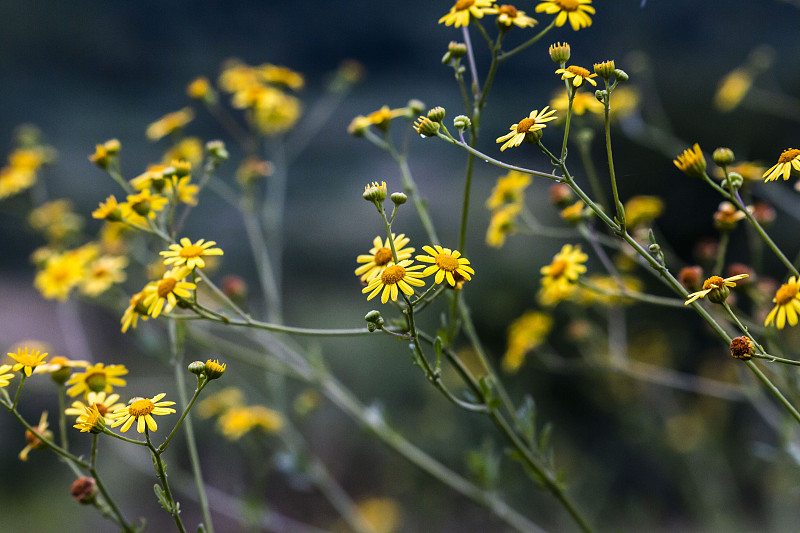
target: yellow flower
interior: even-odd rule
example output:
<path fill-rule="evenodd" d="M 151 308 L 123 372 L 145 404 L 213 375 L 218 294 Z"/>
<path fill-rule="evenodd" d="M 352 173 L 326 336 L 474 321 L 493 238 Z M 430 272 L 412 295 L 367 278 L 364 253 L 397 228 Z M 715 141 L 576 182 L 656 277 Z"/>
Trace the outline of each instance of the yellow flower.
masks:
<path fill-rule="evenodd" d="M 695 143 L 692 147 L 687 149 L 672 162 L 683 172 L 690 177 L 703 177 L 706 170 L 706 161 L 698 143 Z"/>
<path fill-rule="evenodd" d="M 71 360 L 62 356 L 55 356 L 50 359 L 48 363 L 42 364 L 36 367 L 33 372 L 38 374 L 43 373 L 49 373 L 52 379 L 61 385 L 68 380 L 73 368 L 85 368 L 89 366 L 90 362 L 81 360 Z"/>
<path fill-rule="evenodd" d="M 97 406 L 93 405 L 89 406 L 85 406 L 83 412 L 78 417 L 73 427 L 81 431 L 96 434 L 102 433 L 106 425 L 106 419 L 101 414 Z"/>
<path fill-rule="evenodd" d="M 600 115 L 604 114 L 604 108 L 602 103 L 597 100 L 593 94 L 586 92 L 578 92 L 573 96 L 572 109 L 573 115 L 585 115 L 587 112 Z M 569 96 L 563 91 L 558 91 L 553 97 L 550 102 L 550 106 L 554 109 L 566 113 L 569 107 Z"/>
<path fill-rule="evenodd" d="M 536 142 L 537 138 L 534 133 L 545 128 L 545 123 L 557 119 L 554 115 L 555 110 L 548 110 L 550 106 L 545 106 L 540 113 L 538 110 L 532 111 L 529 116 L 510 126 L 510 133 L 496 139 L 496 143 L 505 142 L 500 149 L 502 151 L 511 146 L 517 147 L 524 141 Z"/>
<path fill-rule="evenodd" d="M 180 244 L 171 244 L 168 251 L 161 251 L 159 254 L 165 257 L 164 264 L 170 266 L 177 267 L 185 265 L 188 269 L 193 269 L 197 267 L 204 268 L 205 264 L 202 256 L 219 255 L 223 255 L 223 251 L 219 248 L 212 248 L 217 242 L 211 241 L 204 242 L 204 238 L 199 240 L 193 245 L 189 238 L 180 238 Z"/>
<path fill-rule="evenodd" d="M 6 354 L 17 362 L 13 366 L 13 370 L 16 371 L 23 370 L 24 374 L 29 377 L 37 366 L 44 364 L 44 358 L 49 354 L 45 353 L 41 353 L 36 350 L 30 350 L 27 347 L 23 348 L 18 348 L 16 354 L 9 352 Z"/>
<path fill-rule="evenodd" d="M 200 76 L 191 81 L 187 87 L 186 92 L 189 97 L 193 99 L 205 99 L 208 95 L 214 93 L 210 82 L 207 77 Z"/>
<path fill-rule="evenodd" d="M 226 363 L 221 363 L 216 359 L 212 360 L 210 359 L 205 362 L 204 371 L 208 380 L 218 379 L 223 375 L 226 369 Z"/>
<path fill-rule="evenodd" d="M 386 130 L 393 119 L 402 116 L 406 116 L 408 112 L 407 108 L 401 108 L 391 109 L 387 106 L 382 106 L 380 109 L 371 113 L 366 116 L 358 116 L 353 119 L 348 127 L 348 133 L 356 135 L 363 133 L 363 130 L 373 125 L 381 129 Z"/>
<path fill-rule="evenodd" d="M 487 245 L 497 248 L 502 247 L 508 234 L 516 233 L 516 219 L 522 208 L 521 204 L 508 204 L 493 211 L 486 234 L 486 241 Z"/>
<path fill-rule="evenodd" d="M 26 429 L 25 436 L 27 444 L 19 454 L 19 459 L 23 461 L 27 461 L 29 452 L 34 449 L 42 448 L 44 445 L 38 436 L 29 430 Z M 41 416 L 38 425 L 34 427 L 36 433 L 49 440 L 53 437 L 52 432 L 48 430 L 49 425 L 47 419 L 48 415 L 47 411 L 44 411 Z"/>
<path fill-rule="evenodd" d="M 122 213 L 118 203 L 114 195 L 110 195 L 105 202 L 101 202 L 98 208 L 92 212 L 92 218 L 108 220 L 113 222 L 122 220 Z"/>
<path fill-rule="evenodd" d="M 86 403 L 79 400 L 74 401 L 69 408 L 65 409 L 65 414 L 79 417 L 85 413 L 87 408 L 94 408 L 98 410 L 99 416 L 102 416 L 109 425 L 115 420 L 109 416 L 115 411 L 125 407 L 125 404 L 119 402 L 119 394 L 107 394 L 105 391 L 95 392 L 90 391 L 86 396 Z"/>
<path fill-rule="evenodd" d="M 368 531 L 371 533 L 396 533 L 401 531 L 403 522 L 402 510 L 400 504 L 396 501 L 390 498 L 383 498 L 371 497 L 357 503 L 357 509 L 362 518 L 368 525 Z"/>
<path fill-rule="evenodd" d="M 269 88 L 271 90 L 258 99 L 253 107 L 253 117 L 258 130 L 265 135 L 278 135 L 292 128 L 299 119 L 302 113 L 302 106 L 299 99 L 277 89 Z"/>
<path fill-rule="evenodd" d="M 36 181 L 36 172 L 26 169 L 20 169 L 9 166 L 5 166 L 0 169 L 0 199 L 12 196 L 33 186 Z"/>
<path fill-rule="evenodd" d="M 388 238 L 382 241 L 380 237 L 376 236 L 373 241 L 373 246 L 368 253 L 357 256 L 357 263 L 364 263 L 354 271 L 355 275 L 360 276 L 360 280 L 365 283 L 369 283 L 381 274 L 384 268 L 393 260 L 389 240 Z M 393 240 L 398 261 L 402 261 L 410 258 L 415 249 L 411 247 L 406 248 L 406 246 L 411 240 L 403 234 L 398 235 L 392 234 L 392 240 Z"/>
<path fill-rule="evenodd" d="M 12 365 L 0 365 L 0 387 L 4 387 L 8 385 L 10 381 L 14 376 L 16 374 L 8 372 L 12 370 Z"/>
<path fill-rule="evenodd" d="M 72 211 L 72 203 L 68 200 L 61 199 L 47 202 L 32 210 L 29 215 L 28 219 L 32 228 L 45 234 L 50 242 L 57 242 L 62 241 L 67 237 L 80 231 L 84 223 L 83 218 Z"/>
<path fill-rule="evenodd" d="M 48 257 L 43 267 L 35 276 L 34 285 L 45 298 L 65 301 L 72 289 L 82 283 L 85 277 L 88 263 L 96 257 L 98 249 L 96 245 L 91 244 L 59 254 L 54 254 Z"/>
<path fill-rule="evenodd" d="M 626 297 L 624 293 L 634 293 L 641 292 L 642 288 L 642 282 L 634 277 L 625 275 L 618 279 L 612 276 L 602 275 L 593 275 L 588 277 L 586 284 L 581 286 L 577 292 L 575 299 L 580 305 L 601 305 L 608 306 L 629 305 L 635 302 L 634 298 Z M 620 288 L 620 280 L 623 284 Z"/>
<path fill-rule="evenodd" d="M 741 68 L 737 68 L 724 76 L 719 83 L 713 101 L 715 107 L 722 112 L 728 112 L 733 110 L 740 104 L 751 88 L 753 81 L 753 77 L 751 73 L 746 70 Z"/>
<path fill-rule="evenodd" d="M 517 9 L 512 5 L 502 5 L 498 7 L 493 7 L 484 11 L 487 14 L 494 14 L 498 15 L 497 19 L 497 23 L 507 27 L 515 25 L 521 28 L 532 27 L 537 24 L 536 20 L 526 15 L 525 12 Z"/>
<path fill-rule="evenodd" d="M 145 295 L 144 290 L 135 294 L 130 298 L 129 305 L 126 309 L 121 319 L 122 326 L 121 330 L 124 334 L 130 327 L 136 328 L 138 319 L 141 316 L 144 321 L 148 320 L 147 308 L 144 304 Z"/>
<path fill-rule="evenodd" d="M 468 25 L 472 17 L 479 19 L 492 8 L 495 0 L 458 0 L 451 8 L 449 12 L 438 20 L 438 23 L 445 23 L 446 26 L 453 26 L 457 28 Z"/>
<path fill-rule="evenodd" d="M 528 311 L 509 325 L 508 333 L 507 348 L 502 361 L 502 369 L 509 373 L 517 372 L 523 363 L 526 354 L 543 343 L 552 328 L 553 321 L 550 316 L 540 312 Z"/>
<path fill-rule="evenodd" d="M 257 427 L 268 433 L 277 433 L 283 428 L 284 422 L 283 417 L 278 412 L 263 406 L 237 406 L 229 409 L 220 415 L 217 422 L 220 431 L 228 440 L 237 440 L 251 430 Z"/>
<path fill-rule="evenodd" d="M 97 393 L 101 392 L 110 393 L 113 391 L 113 387 L 121 387 L 126 385 L 126 381 L 118 377 L 128 373 L 127 368 L 123 365 L 111 365 L 105 366 L 102 362 L 88 367 L 84 373 L 76 373 L 67 381 L 66 385 L 73 385 L 67 390 L 67 394 L 72 397 L 84 394 L 88 397 L 89 393 L 93 392 Z"/>
<path fill-rule="evenodd" d="M 737 173 L 743 177 L 747 181 L 754 181 L 763 179 L 765 173 L 766 167 L 762 164 L 758 162 L 748 161 L 743 161 L 732 164 L 727 167 L 727 171 Z M 725 179 L 725 173 L 721 167 L 717 167 L 715 170 L 715 177 L 721 179 Z"/>
<path fill-rule="evenodd" d="M 167 114 L 162 117 L 148 126 L 146 132 L 146 137 L 152 141 L 156 141 L 184 127 L 194 119 L 194 112 L 190 107 L 186 107 L 178 111 Z"/>
<path fill-rule="evenodd" d="M 558 69 L 554 73 L 562 75 L 561 80 L 572 79 L 571 84 L 575 89 L 583 85 L 584 81 L 587 81 L 594 86 L 596 86 L 596 82 L 592 79 L 598 75 L 594 73 L 591 73 L 585 68 L 575 65 L 571 65 L 567 67 Z"/>
<path fill-rule="evenodd" d="M 199 416 L 206 418 L 220 414 L 232 408 L 243 405 L 244 401 L 244 397 L 242 391 L 235 387 L 227 387 L 199 402 L 196 408 Z"/>
<path fill-rule="evenodd" d="M 591 26 L 592 22 L 590 14 L 595 14 L 595 9 L 590 5 L 593 0 L 546 0 L 537 5 L 535 11 L 550 14 L 558 13 L 555 22 L 557 26 L 563 26 L 567 19 L 575 32 L 582 28 Z"/>
<path fill-rule="evenodd" d="M 146 216 L 152 219 L 156 218 L 156 212 L 161 211 L 168 202 L 167 198 L 159 195 L 152 195 L 149 189 L 145 189 L 135 195 L 128 195 L 126 204 L 120 207 L 123 211 L 123 215 L 127 218 L 130 211 L 142 217 Z"/>
<path fill-rule="evenodd" d="M 122 425 L 121 432 L 126 432 L 136 421 L 136 428 L 138 433 L 145 433 L 145 424 L 150 431 L 157 431 L 157 423 L 152 415 L 164 415 L 175 413 L 175 409 L 169 408 L 176 402 L 168 401 L 159 401 L 167 394 L 161 393 L 151 398 L 132 398 L 128 405 L 117 409 L 109 417 L 113 419 L 117 419 L 111 426 L 112 428 Z"/>
<path fill-rule="evenodd" d="M 620 120 L 632 114 L 636 110 L 639 105 L 640 97 L 638 90 L 631 86 L 627 85 L 616 87 L 611 97 L 610 110 L 610 118 L 614 120 Z"/>
<path fill-rule="evenodd" d="M 765 321 L 765 327 L 774 323 L 778 329 L 783 329 L 787 321 L 791 327 L 798 324 L 798 312 L 800 312 L 800 282 L 793 275 L 789 280 L 778 289 L 773 301 L 776 305 L 770 312 Z"/>
<path fill-rule="evenodd" d="M 800 173 L 800 149 L 789 148 L 783 151 L 779 158 L 778 162 L 767 170 L 762 176 L 765 182 L 776 180 L 781 176 L 787 181 L 792 173 Z"/>
<path fill-rule="evenodd" d="M 736 287 L 735 281 L 748 277 L 748 274 L 740 274 L 735 276 L 724 278 L 717 276 L 712 276 L 706 279 L 701 290 L 688 295 L 684 305 L 688 305 L 698 299 L 710 294 L 713 294 L 708 298 L 715 303 L 720 303 L 724 301 L 729 292 L 728 287 Z"/>
<path fill-rule="evenodd" d="M 664 204 L 660 197 L 642 195 L 632 197 L 625 203 L 624 208 L 627 227 L 633 227 L 650 222 L 661 215 L 664 209 Z"/>
<path fill-rule="evenodd" d="M 262 159 L 256 156 L 250 156 L 242 161 L 236 172 L 236 178 L 239 183 L 244 186 L 250 185 L 258 179 L 264 178 L 273 174 L 273 165 L 268 161 Z"/>
<path fill-rule="evenodd" d="M 163 174 L 168 165 L 162 164 L 148 166 L 145 172 L 130 180 L 130 183 L 136 191 L 140 191 L 151 188 L 158 191 L 164 190 L 168 182 Z"/>
<path fill-rule="evenodd" d="M 486 202 L 486 208 L 492 210 L 507 204 L 524 204 L 524 192 L 531 182 L 531 175 L 514 170 L 510 170 L 506 175 L 499 178 L 490 196 Z"/>
<path fill-rule="evenodd" d="M 178 201 L 179 201 L 188 205 L 196 206 L 198 202 L 197 197 L 199 190 L 199 186 L 191 183 L 191 179 L 189 175 L 184 177 L 178 178 L 176 187 L 176 194 Z"/>
<path fill-rule="evenodd" d="M 171 311 L 177 303 L 179 298 L 187 299 L 191 297 L 191 290 L 196 289 L 196 284 L 191 282 L 181 281 L 192 271 L 186 267 L 179 267 L 166 272 L 158 282 L 149 284 L 143 289 L 144 297 L 142 304 L 147 307 L 147 313 L 154 318 L 158 317 L 162 310 L 167 313 Z"/>
<path fill-rule="evenodd" d="M 257 72 L 264 82 L 290 88 L 294 90 L 302 89 L 304 85 L 304 80 L 303 75 L 284 66 L 278 66 L 267 63 L 256 68 Z"/>
<path fill-rule="evenodd" d="M 362 289 L 362 293 L 370 293 L 366 300 L 370 300 L 382 292 L 381 297 L 381 302 L 385 304 L 390 298 L 396 302 L 398 295 L 398 288 L 404 293 L 409 296 L 414 294 L 414 290 L 411 286 L 424 286 L 425 283 L 418 278 L 424 277 L 421 272 L 415 271 L 424 267 L 421 265 L 410 266 L 414 262 L 410 260 L 402 260 L 397 263 L 391 262 L 385 267 L 381 273 L 370 281 L 367 286 Z"/>
<path fill-rule="evenodd" d="M 446 279 L 449 285 L 456 287 L 456 281 L 453 276 L 457 274 L 467 281 L 471 280 L 474 271 L 469 265 L 469 260 L 461 256 L 459 251 L 441 247 L 437 245 L 432 246 L 423 246 L 423 250 L 430 255 L 417 255 L 416 260 L 427 263 L 432 263 L 422 273 L 423 278 L 435 273 L 435 283 L 440 284 Z"/>
<path fill-rule="evenodd" d="M 125 267 L 128 265 L 128 258 L 124 256 L 116 256 L 103 255 L 90 263 L 86 268 L 85 276 L 80 285 L 80 292 L 91 297 L 96 297 L 109 289 L 112 285 L 126 281 Z"/>
<path fill-rule="evenodd" d="M 541 281 L 542 286 L 538 296 L 541 303 L 545 305 L 552 305 L 570 296 L 575 288 L 578 277 L 588 270 L 584 264 L 588 259 L 587 255 L 582 252 L 579 245 L 575 246 L 566 243 L 559 253 L 555 255 L 551 264 L 545 266 L 540 269 L 540 273 L 544 276 Z"/>
<path fill-rule="evenodd" d="M 164 164 L 171 164 L 175 161 L 185 161 L 196 167 L 200 166 L 202 162 L 204 150 L 203 142 L 198 137 L 187 137 L 182 139 L 176 144 L 167 150 L 162 158 Z"/>
<path fill-rule="evenodd" d="M 116 139 L 111 139 L 102 144 L 97 144 L 95 153 L 89 156 L 89 160 L 94 163 L 100 168 L 105 169 L 109 166 L 110 159 L 120 151 L 121 147 L 120 141 Z"/>

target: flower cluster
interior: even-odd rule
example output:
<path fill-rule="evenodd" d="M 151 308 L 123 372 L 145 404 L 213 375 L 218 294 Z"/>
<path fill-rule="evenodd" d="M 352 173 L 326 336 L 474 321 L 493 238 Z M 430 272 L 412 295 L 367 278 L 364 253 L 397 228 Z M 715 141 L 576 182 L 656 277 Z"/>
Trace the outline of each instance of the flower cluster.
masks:
<path fill-rule="evenodd" d="M 438 22 L 443 23 L 447 26 L 466 27 L 473 21 L 481 19 L 486 15 L 497 15 L 497 25 L 502 28 L 507 28 L 515 25 L 521 28 L 531 27 L 537 24 L 536 20 L 528 16 L 524 12 L 511 5 L 495 5 L 495 0 L 458 0 L 450 9 L 448 13 L 441 17 Z M 535 11 L 557 16 L 553 22 L 557 26 L 562 26 L 568 21 L 575 31 L 591 25 L 592 21 L 590 15 L 596 13 L 591 4 L 592 0 L 548 0 L 542 1 L 536 6 Z"/>

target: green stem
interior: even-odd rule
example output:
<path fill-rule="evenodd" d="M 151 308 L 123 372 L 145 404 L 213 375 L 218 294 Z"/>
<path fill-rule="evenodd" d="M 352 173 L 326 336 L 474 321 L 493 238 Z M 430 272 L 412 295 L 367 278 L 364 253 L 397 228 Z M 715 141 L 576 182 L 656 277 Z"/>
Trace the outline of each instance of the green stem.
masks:
<path fill-rule="evenodd" d="M 504 61 L 522 51 L 535 43 L 550 31 L 554 27 L 556 22 L 556 18 L 554 17 L 550 24 L 546 27 L 540 32 L 536 35 L 524 43 L 509 51 L 503 53 L 498 56 L 498 61 Z"/>
<path fill-rule="evenodd" d="M 619 198 L 615 173 L 613 158 L 613 153 L 611 144 L 610 125 L 610 99 L 612 91 L 609 85 L 609 81 L 606 77 L 605 82 L 606 92 L 604 100 L 604 111 L 605 137 L 607 157 L 609 169 L 609 173 L 617 214 L 617 221 L 621 229 L 624 231 L 626 226 L 624 207 Z"/>
<path fill-rule="evenodd" d="M 720 239 L 718 244 L 717 253 L 712 273 L 721 273 L 725 263 L 725 258 L 728 245 L 729 241 L 730 232 L 725 230 L 721 231 Z"/>
<path fill-rule="evenodd" d="M 66 407 L 66 397 L 65 388 L 63 384 L 59 382 L 58 387 L 59 430 L 61 443 L 62 448 L 66 451 L 68 451 L 68 440 L 66 419 L 66 415 L 65 411 Z"/>
<path fill-rule="evenodd" d="M 97 487 L 105 502 L 111 510 L 114 516 L 113 519 L 126 533 L 135 533 L 135 528 L 126 521 L 122 513 L 107 491 L 98 474 L 96 468 L 97 445 L 99 434 L 93 434 L 93 438 L 91 456 L 91 460 L 89 472 L 94 480 Z"/>
<path fill-rule="evenodd" d="M 169 508 L 167 510 L 172 516 L 180 533 L 187 533 L 180 517 L 180 513 L 179 504 L 174 500 L 167 478 L 165 465 L 161 457 L 161 452 L 157 450 L 152 444 L 149 434 L 149 428 L 145 425 L 145 434 L 147 445 L 150 450 L 156 472 L 161 483 L 162 493 Z"/>

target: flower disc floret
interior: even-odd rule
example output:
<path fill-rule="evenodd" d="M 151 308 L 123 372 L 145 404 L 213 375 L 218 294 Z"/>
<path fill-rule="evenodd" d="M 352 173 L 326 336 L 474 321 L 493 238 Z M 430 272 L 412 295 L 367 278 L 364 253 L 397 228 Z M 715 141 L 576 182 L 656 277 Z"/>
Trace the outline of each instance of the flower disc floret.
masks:
<path fill-rule="evenodd" d="M 138 433 L 145 433 L 145 426 L 151 431 L 157 431 L 157 423 L 152 415 L 164 415 L 175 413 L 175 409 L 168 408 L 176 402 L 168 401 L 160 401 L 165 395 L 165 393 L 161 393 L 152 398 L 133 398 L 128 405 L 117 410 L 111 415 L 111 418 L 117 419 L 110 427 L 117 427 L 122 425 L 121 431 L 126 432 L 136 421 L 136 428 Z"/>
<path fill-rule="evenodd" d="M 774 324 L 778 329 L 784 329 L 787 320 L 790 326 L 795 326 L 798 322 L 798 313 L 800 313 L 800 282 L 795 276 L 791 276 L 788 281 L 777 290 L 773 301 L 776 305 L 770 312 L 765 321 L 765 327 Z"/>
<path fill-rule="evenodd" d="M 422 274 L 423 278 L 435 273 L 435 283 L 440 284 L 446 279 L 449 285 L 455 287 L 458 282 L 453 275 L 457 274 L 465 280 L 470 281 L 474 271 L 469 265 L 469 260 L 461 256 L 459 251 L 435 245 L 433 247 L 429 246 L 423 246 L 423 250 L 430 255 L 416 255 L 417 260 L 423 262 L 432 264 L 426 267 Z"/>
<path fill-rule="evenodd" d="M 396 264 L 392 263 L 388 264 L 380 274 L 369 282 L 367 286 L 362 289 L 362 293 L 369 293 L 367 300 L 370 300 L 381 293 L 381 302 L 386 303 L 390 298 L 396 302 L 398 295 L 398 289 L 409 296 L 414 294 L 413 286 L 422 287 L 425 283 L 419 278 L 424 277 L 422 273 L 416 271 L 423 268 L 423 265 L 412 265 L 413 261 L 409 260 L 403 260 Z"/>

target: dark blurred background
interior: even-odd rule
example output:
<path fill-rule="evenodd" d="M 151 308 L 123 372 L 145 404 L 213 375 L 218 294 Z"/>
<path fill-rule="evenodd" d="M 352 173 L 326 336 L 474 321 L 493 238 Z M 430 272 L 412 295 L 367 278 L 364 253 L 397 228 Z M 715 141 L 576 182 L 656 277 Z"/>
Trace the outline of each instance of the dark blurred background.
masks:
<path fill-rule="evenodd" d="M 16 125 L 34 123 L 59 153 L 58 163 L 43 174 L 50 198 L 70 197 L 79 213 L 88 213 L 117 187 L 86 159 L 96 144 L 116 136 L 123 143 L 122 170 L 131 179 L 159 159 L 166 145 L 147 142 L 144 128 L 164 114 L 189 104 L 184 86 L 197 75 L 217 79 L 221 62 L 234 56 L 249 64 L 271 63 L 288 66 L 307 76 L 301 97 L 308 109 L 321 94 L 327 77 L 345 58 L 362 62 L 367 73 L 290 170 L 287 198 L 283 291 L 286 323 L 310 327 L 362 327 L 362 315 L 377 304 L 365 301 L 353 272 L 356 254 L 365 253 L 381 225 L 359 195 L 368 181 L 386 180 L 391 191 L 400 189 L 399 171 L 387 155 L 345 132 L 350 119 L 385 106 L 402 107 L 412 97 L 448 109 L 447 123 L 463 110 L 451 70 L 439 63 L 449 41 L 461 39 L 461 31 L 436 24 L 451 2 L 409 1 L 396 3 L 344 0 L 333 2 L 94 2 L 0 2 L 0 148 L 10 152 Z M 614 58 L 642 91 L 643 106 L 656 102 L 684 147 L 698 141 L 708 154 L 717 146 L 730 146 L 740 158 L 773 163 L 784 148 L 797 145 L 797 121 L 744 108 L 724 115 L 710 105 L 719 80 L 762 44 L 774 48 L 775 62 L 758 84 L 791 95 L 800 94 L 799 5 L 779 0 L 710 2 L 682 0 L 598 0 L 592 27 L 575 32 L 565 26 L 501 67 L 484 117 L 479 149 L 499 155 L 494 139 L 525 114 L 547 104 L 558 81 L 545 47 L 555 41 L 569 41 L 577 65 Z M 614 404 L 610 390 L 631 388 L 678 413 L 691 401 L 660 387 L 643 393 L 636 383 L 615 384 L 606 376 L 566 377 L 528 370 L 511 380 L 514 394 L 533 393 L 545 419 L 554 420 L 561 459 L 577 498 L 599 522 L 632 531 L 728 531 L 733 519 L 746 521 L 734 530 L 789 531 L 798 500 L 797 467 L 782 477 L 771 462 L 754 459 L 753 441 L 774 445 L 775 436 L 744 404 L 727 405 L 725 437 L 743 440 L 722 450 L 724 467 L 707 462 L 714 449 L 682 451 L 652 440 L 662 425 L 648 426 L 648 402 Z M 31 252 L 42 244 L 13 209 L 0 205 L 0 343 L 4 348 L 29 337 L 49 342 L 57 353 L 130 366 L 132 383 L 151 385 L 152 395 L 171 386 L 170 370 L 136 358 L 138 343 L 120 344 L 117 318 L 76 303 L 91 340 L 87 356 L 78 352 L 69 330 L 74 310 L 42 299 L 32 288 Z M 490 426 L 451 409 L 410 366 L 404 347 L 376 339 L 322 342 L 325 359 L 362 400 L 385 406 L 391 420 L 433 454 L 460 471 L 465 448 L 479 446 Z M 404 531 L 501 531 L 501 526 L 480 508 L 449 492 L 377 444 L 335 410 L 327 409 L 304 430 L 313 446 L 354 496 L 387 495 L 400 501 L 406 516 Z M 501 172 L 487 165 L 477 165 L 467 252 L 478 272 L 466 296 L 493 355 L 502 355 L 506 324 L 534 305 L 540 268 L 563 244 L 553 239 L 512 238 L 500 252 L 483 244 L 488 215 L 482 204 Z M 6 416 L 0 418 L 0 475 L 6 512 L 0 531 L 112 531 L 89 510 L 75 507 L 66 490 L 69 472 L 47 453 L 24 465 L 15 456 L 23 444 L 19 428 Z M 614 140 L 621 195 L 660 194 L 668 205 L 660 229 L 681 260 L 689 263 L 696 240 L 715 236 L 710 216 L 719 201 L 707 188 L 679 173 L 666 153 L 618 136 Z M 464 157 L 452 147 L 414 135 L 410 140 L 413 171 L 446 246 L 457 240 Z M 239 216 L 206 191 L 188 223 L 190 237 L 216 240 L 226 253 L 222 270 L 241 275 L 255 287 L 256 273 L 242 242 Z M 119 456 L 103 464 L 124 504 L 156 519 L 150 531 L 168 530 L 150 495 L 152 481 L 130 465 L 149 466 L 147 457 L 132 458 L 114 447 Z M 552 530 L 573 531 L 547 496 L 534 495 L 536 506 L 525 499 L 525 481 L 512 476 L 512 503 Z M 201 443 L 210 463 L 210 483 L 224 486 L 246 467 L 219 439 L 207 438 Z M 280 478 L 266 493 L 285 512 L 324 526 L 327 509 L 318 499 L 292 498 L 280 492 Z M 673 311 L 649 315 L 647 310 L 631 322 L 629 334 L 645 348 L 654 326 L 679 328 L 687 319 Z M 672 348 L 691 357 L 719 347 L 695 326 Z M 200 110 L 187 132 L 207 140 L 221 136 L 215 122 Z M 559 224 L 546 199 L 546 184 L 536 182 L 530 204 L 546 221 Z M 543 169 L 544 161 L 529 151 L 506 151 L 504 160 Z M 778 223 L 775 234 L 790 256 L 797 252 L 793 230 Z M 398 232 L 423 235 L 410 208 L 397 221 Z M 549 17 L 532 13 L 537 2 L 525 1 L 516 6 L 544 22 Z M 163 335 L 152 322 L 135 338 Z M 219 176 L 233 184 L 234 164 L 221 168 Z M 642 68 L 639 80 L 625 61 L 630 58 Z M 740 446 L 746 465 L 734 469 Z M 235 531 L 234 523 L 221 520 L 220 530 Z M 740 506 L 731 517 L 723 516 L 728 504 Z M 479 69 L 488 65 L 486 53 L 478 53 Z M 40 407 L 50 409 L 43 386 Z M 700 466 L 711 470 L 704 486 Z M 472 33 L 476 49 L 482 50 L 480 37 Z M 522 42 L 514 30 L 507 42 Z M 794 194 L 784 182 L 774 188 Z M 631 410 L 624 417 L 613 406 Z M 735 429 L 739 421 L 753 431 Z M 197 511 L 186 501 L 187 515 Z M 164 383 L 152 376 L 163 371 Z"/>

